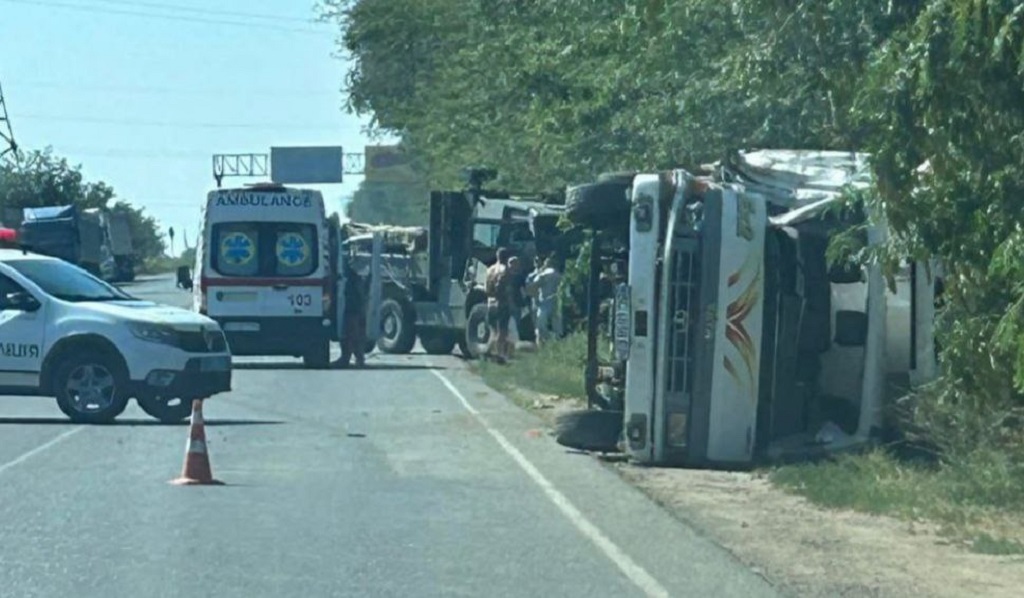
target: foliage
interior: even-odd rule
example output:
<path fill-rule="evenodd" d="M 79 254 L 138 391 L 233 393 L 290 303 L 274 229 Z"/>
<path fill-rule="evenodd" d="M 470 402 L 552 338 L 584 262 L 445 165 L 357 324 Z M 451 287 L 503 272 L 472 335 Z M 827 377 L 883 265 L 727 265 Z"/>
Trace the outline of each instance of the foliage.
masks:
<path fill-rule="evenodd" d="M 429 215 L 429 191 L 425 184 L 406 184 L 363 181 L 346 207 L 347 218 L 357 222 L 376 224 L 385 223 L 403 226 L 427 226 Z"/>
<path fill-rule="evenodd" d="M 885 255 L 867 251 L 850 235 L 833 257 L 865 259 L 936 258 L 945 269 L 945 305 L 938 328 L 943 380 L 917 398 L 910 413 L 916 427 L 951 455 L 966 456 L 980 450 L 1022 451 L 1020 411 L 1024 405 L 1024 232 L 1019 215 L 1024 207 L 1024 9 L 1011 0 L 562 0 L 322 0 L 322 15 L 339 23 L 343 48 L 355 65 L 346 82 L 350 111 L 372 115 L 376 127 L 395 133 L 422 158 L 430 184 L 449 184 L 462 166 L 482 163 L 499 169 L 503 186 L 542 189 L 588 180 L 603 171 L 695 166 L 738 147 L 811 148 L 855 150 L 870 152 L 877 187 L 854 200 L 887 218 L 892 234 Z M 567 279 L 579 278 L 582 268 L 570 264 Z"/>
<path fill-rule="evenodd" d="M 65 205 L 73 204 L 83 209 L 96 208 L 108 208 L 112 211 L 127 214 L 135 248 L 141 259 L 148 260 L 162 256 L 166 247 L 156 221 L 141 208 L 136 208 L 126 201 L 118 199 L 112 187 L 102 182 L 89 182 L 84 179 L 80 166 L 71 166 L 65 158 L 55 156 L 51 150 L 33 152 L 19 165 L 0 163 L 0 215 L 7 208 L 26 208 Z"/>

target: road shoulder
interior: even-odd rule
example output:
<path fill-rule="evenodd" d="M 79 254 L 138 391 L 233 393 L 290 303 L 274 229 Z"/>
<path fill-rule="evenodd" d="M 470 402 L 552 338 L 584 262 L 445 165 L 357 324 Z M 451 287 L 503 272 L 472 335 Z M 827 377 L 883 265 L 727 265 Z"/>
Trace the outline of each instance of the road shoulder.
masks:
<path fill-rule="evenodd" d="M 996 598 L 1019 596 L 1024 583 L 1024 558 L 973 554 L 940 535 L 937 526 L 924 522 L 905 522 L 890 517 L 821 508 L 775 487 L 762 474 L 644 467 L 595 458 L 676 517 L 734 555 L 737 559 L 786 594 L 801 596 L 924 596 L 947 597 L 984 595 Z M 550 435 L 557 414 L 584 406 L 583 402 L 504 385 L 499 391 L 513 404 L 539 418 Z"/>

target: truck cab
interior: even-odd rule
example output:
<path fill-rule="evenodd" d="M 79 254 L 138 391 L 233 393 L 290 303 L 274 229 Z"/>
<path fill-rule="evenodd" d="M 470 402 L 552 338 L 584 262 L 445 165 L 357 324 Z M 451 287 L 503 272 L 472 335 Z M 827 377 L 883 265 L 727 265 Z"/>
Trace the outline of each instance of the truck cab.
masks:
<path fill-rule="evenodd" d="M 935 359 L 932 326 L 936 270 L 932 265 L 907 263 L 895 274 L 896 292 L 889 291 L 880 266 L 833 265 L 825 255 L 831 236 L 864 224 L 867 245 L 884 243 L 888 234 L 884 219 L 859 213 L 836 215 L 845 190 L 866 184 L 863 156 L 840 152 L 788 152 L 739 154 L 739 166 L 706 178 L 681 170 L 635 176 L 629 189 L 628 279 L 615 289 L 613 361 L 623 366 L 622 448 L 637 462 L 677 465 L 745 467 L 760 459 L 841 450 L 871 442 L 882 428 L 881 407 L 894 395 L 935 376 Z"/>

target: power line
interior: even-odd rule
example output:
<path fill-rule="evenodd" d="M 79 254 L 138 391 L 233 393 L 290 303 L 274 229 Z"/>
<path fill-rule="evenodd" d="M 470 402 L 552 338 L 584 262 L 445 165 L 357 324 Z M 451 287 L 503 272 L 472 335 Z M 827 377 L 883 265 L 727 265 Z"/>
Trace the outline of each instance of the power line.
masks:
<path fill-rule="evenodd" d="M 240 129 L 266 129 L 270 128 L 316 130 L 330 130 L 347 129 L 351 131 L 351 127 L 344 127 L 337 124 L 309 124 L 287 123 L 231 123 L 209 122 L 180 122 L 101 118 L 97 117 L 49 115 L 39 114 L 19 114 L 19 119 L 34 120 L 42 120 L 60 122 L 73 122 L 87 124 L 97 124 L 131 126 L 171 127 L 176 128 Z"/>
<path fill-rule="evenodd" d="M 265 13 L 254 13 L 218 10 L 173 4 L 132 0 L 92 0 L 100 3 L 133 6 L 138 6 L 168 11 L 219 16 L 224 16 L 294 22 L 309 24 L 314 23 L 312 19 L 281 15 L 273 15 Z"/>
<path fill-rule="evenodd" d="M 110 86 L 80 85 L 75 83 L 44 81 L 32 81 L 18 80 L 18 88 L 54 89 L 81 92 L 149 94 L 162 95 L 210 95 L 223 96 L 231 94 L 243 94 L 247 96 L 264 93 L 271 94 L 277 97 L 337 96 L 341 94 L 340 90 L 327 90 L 263 89 L 256 89 L 249 87 L 240 87 L 216 89 L 212 88 L 200 89 L 186 89 L 170 87 L 136 86 Z"/>
<path fill-rule="evenodd" d="M 161 14 L 149 12 L 133 11 L 95 6 L 89 6 L 49 0 L 0 0 L 4 2 L 27 5 L 46 6 L 95 13 L 101 13 L 148 18 L 158 20 L 166 20 L 231 26 L 275 30 L 285 32 L 323 35 L 326 31 L 307 28 L 289 27 L 269 24 L 206 18 L 181 15 Z"/>

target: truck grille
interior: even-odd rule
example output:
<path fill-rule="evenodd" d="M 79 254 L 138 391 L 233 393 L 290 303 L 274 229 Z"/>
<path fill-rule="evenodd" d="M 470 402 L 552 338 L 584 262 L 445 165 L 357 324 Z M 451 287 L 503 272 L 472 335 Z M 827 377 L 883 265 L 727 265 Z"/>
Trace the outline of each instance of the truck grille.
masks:
<path fill-rule="evenodd" d="M 695 360 L 693 335 L 699 331 L 701 317 L 699 305 L 700 261 L 699 246 L 696 240 L 676 238 L 669 267 L 667 312 L 669 319 L 667 330 L 666 374 L 664 378 L 664 390 L 668 406 L 666 425 L 667 445 L 677 448 L 684 448 L 688 444 L 687 423 L 694 386 Z"/>
<path fill-rule="evenodd" d="M 192 353 L 215 353 L 224 352 L 227 347 L 226 339 L 221 331 L 217 330 L 209 330 L 200 332 L 179 332 L 179 347 L 185 351 Z"/>

